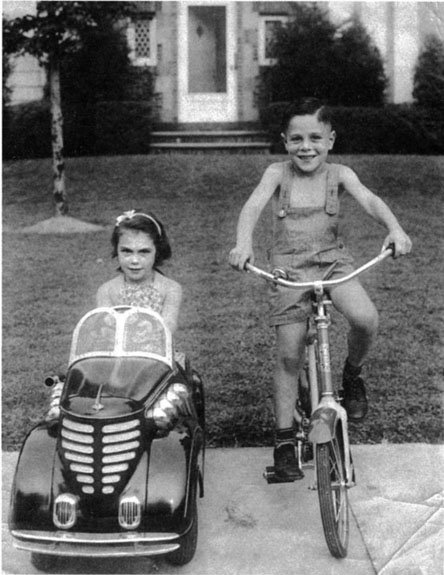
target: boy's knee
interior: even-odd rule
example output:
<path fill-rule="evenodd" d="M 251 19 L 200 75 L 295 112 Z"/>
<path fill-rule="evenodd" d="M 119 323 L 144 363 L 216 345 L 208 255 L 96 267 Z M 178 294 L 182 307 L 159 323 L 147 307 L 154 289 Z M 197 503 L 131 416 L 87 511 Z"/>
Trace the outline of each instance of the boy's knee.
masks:
<path fill-rule="evenodd" d="M 300 358 L 298 354 L 295 354 L 294 350 L 279 350 L 277 360 L 278 367 L 288 373 L 299 373 L 300 364 Z"/>
<path fill-rule="evenodd" d="M 378 329 L 379 321 L 379 315 L 376 308 L 369 308 L 364 310 L 361 310 L 354 316 L 350 322 L 352 327 L 360 331 L 367 333 L 371 335 L 376 333 Z"/>

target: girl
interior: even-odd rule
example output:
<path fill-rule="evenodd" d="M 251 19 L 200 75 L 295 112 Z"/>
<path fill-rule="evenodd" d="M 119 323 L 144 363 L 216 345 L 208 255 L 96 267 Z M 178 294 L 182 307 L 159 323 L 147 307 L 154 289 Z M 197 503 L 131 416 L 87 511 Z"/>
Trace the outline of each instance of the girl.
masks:
<path fill-rule="evenodd" d="M 131 210 L 124 213 L 117 218 L 111 239 L 113 257 L 117 257 L 120 275 L 105 283 L 98 289 L 96 299 L 98 307 L 110 307 L 120 305 L 131 305 L 149 308 L 161 314 L 172 334 L 177 330 L 179 312 L 182 298 L 182 288 L 178 283 L 162 274 L 159 269 L 163 262 L 171 257 L 172 253 L 168 238 L 163 225 L 154 214 Z"/>
<path fill-rule="evenodd" d="M 121 274 L 100 286 L 96 294 L 97 307 L 111 307 L 121 305 L 128 305 L 148 308 L 160 314 L 173 335 L 176 331 L 182 297 L 182 288 L 177 282 L 163 275 L 159 268 L 163 262 L 171 257 L 172 253 L 168 238 L 163 225 L 154 214 L 131 210 L 117 217 L 111 240 L 113 257 L 117 257 Z M 59 418 L 59 405 L 65 379 L 57 378 L 50 399 L 50 408 L 45 418 L 48 422 Z M 182 364 L 184 360 L 184 353 L 176 352 L 175 359 Z"/>

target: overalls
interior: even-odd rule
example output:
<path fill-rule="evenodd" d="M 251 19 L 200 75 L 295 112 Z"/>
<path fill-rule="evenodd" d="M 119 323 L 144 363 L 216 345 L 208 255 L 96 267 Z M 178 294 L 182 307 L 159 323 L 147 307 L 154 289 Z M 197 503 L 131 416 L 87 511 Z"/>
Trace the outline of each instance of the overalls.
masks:
<path fill-rule="evenodd" d="M 332 263 L 337 262 L 330 279 L 353 272 L 353 261 L 339 236 L 339 205 L 338 178 L 339 174 L 338 165 L 327 164 L 327 180 L 325 202 L 324 206 L 316 207 L 290 207 L 291 183 L 293 179 L 293 168 L 291 160 L 283 163 L 283 175 L 281 185 L 276 191 L 273 200 L 273 229 L 274 245 L 269 255 L 272 268 L 283 268 L 291 281 L 309 281 L 321 279 Z M 273 285 L 271 289 L 272 297 L 272 306 L 271 325 L 282 325 L 306 321 L 311 312 L 311 290 L 296 290 Z"/>

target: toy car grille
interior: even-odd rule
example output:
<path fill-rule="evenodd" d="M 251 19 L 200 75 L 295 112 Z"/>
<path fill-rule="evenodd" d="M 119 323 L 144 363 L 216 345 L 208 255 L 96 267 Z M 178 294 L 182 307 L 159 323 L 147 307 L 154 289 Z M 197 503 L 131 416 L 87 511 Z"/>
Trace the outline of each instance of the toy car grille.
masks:
<path fill-rule="evenodd" d="M 65 416 L 62 421 L 61 430 L 60 450 L 66 466 L 74 476 L 80 490 L 86 494 L 113 494 L 128 474 L 132 472 L 133 465 L 137 460 L 138 453 L 142 446 L 141 441 L 141 423 L 139 419 L 133 419 L 111 424 L 105 424 L 101 422 L 87 423 L 80 422 Z"/>

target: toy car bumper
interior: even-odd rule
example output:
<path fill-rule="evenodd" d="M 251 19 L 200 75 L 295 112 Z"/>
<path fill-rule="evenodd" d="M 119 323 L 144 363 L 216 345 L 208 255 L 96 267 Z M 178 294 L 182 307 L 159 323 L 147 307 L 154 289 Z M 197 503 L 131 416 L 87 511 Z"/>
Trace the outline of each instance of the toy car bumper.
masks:
<path fill-rule="evenodd" d="M 11 533 L 14 538 L 14 546 L 18 549 L 48 555 L 86 557 L 111 557 L 144 556 L 156 555 L 169 553 L 179 548 L 180 544 L 180 539 L 184 534 L 155 532 L 151 533 L 138 532 L 102 534 L 94 533 L 36 531 L 12 530 Z"/>

